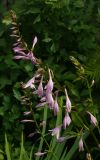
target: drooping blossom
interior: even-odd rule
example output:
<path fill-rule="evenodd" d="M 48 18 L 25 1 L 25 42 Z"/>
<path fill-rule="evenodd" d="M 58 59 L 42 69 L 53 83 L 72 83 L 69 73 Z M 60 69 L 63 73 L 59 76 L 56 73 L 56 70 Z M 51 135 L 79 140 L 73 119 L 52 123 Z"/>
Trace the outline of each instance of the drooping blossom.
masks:
<path fill-rule="evenodd" d="M 63 121 L 63 126 L 65 130 L 66 128 L 66 127 L 70 125 L 71 121 L 71 119 L 68 113 L 66 113 L 66 114 Z"/>
<path fill-rule="evenodd" d="M 30 61 L 34 64 L 36 64 L 36 59 L 32 51 L 29 51 L 26 55 L 26 53 L 20 50 L 19 51 L 17 54 L 17 55 L 14 56 L 14 59 L 19 59 L 28 60 L 32 60 Z"/>
<path fill-rule="evenodd" d="M 91 124 L 94 124 L 92 125 L 97 126 L 97 122 L 98 124 L 96 117 L 94 117 L 88 110 L 87 112 L 90 116 L 90 120 Z"/>
<path fill-rule="evenodd" d="M 84 151 L 83 141 L 82 138 L 80 138 L 79 143 L 79 152 L 82 151 Z"/>
<path fill-rule="evenodd" d="M 51 109 L 53 109 L 54 105 L 54 100 L 52 94 L 53 93 L 47 93 L 46 96 L 46 101 L 50 108 Z"/>
<path fill-rule="evenodd" d="M 34 88 L 35 90 L 35 84 L 36 78 L 40 77 L 40 74 L 35 74 L 27 83 L 23 85 L 23 88 L 29 88 L 33 89 Z"/>
<path fill-rule="evenodd" d="M 52 92 L 53 88 L 53 83 L 51 73 L 50 69 L 48 70 L 49 74 L 49 80 L 46 86 L 46 92 L 47 94 Z"/>
<path fill-rule="evenodd" d="M 37 103 L 36 108 L 40 108 L 46 105 L 48 103 L 46 102 L 42 102 L 38 104 Z"/>
<path fill-rule="evenodd" d="M 17 38 L 17 41 L 14 45 L 13 51 L 17 54 L 14 56 L 14 59 L 19 59 L 28 60 L 32 60 L 30 61 L 34 64 L 36 64 L 36 58 L 33 53 L 32 50 L 33 52 L 34 47 L 37 42 L 37 37 L 35 37 L 33 41 L 32 49 L 30 51 L 26 51 L 28 50 L 24 47 L 23 48 L 21 44 L 22 44 L 20 37 L 18 40 Z"/>
<path fill-rule="evenodd" d="M 28 88 L 28 87 L 32 89 L 35 88 L 34 81 L 35 83 L 35 75 L 34 77 L 30 79 L 27 83 L 23 85 L 23 88 Z"/>
<path fill-rule="evenodd" d="M 15 44 L 19 46 L 13 48 L 13 51 L 16 53 L 23 53 L 23 55 L 26 53 L 22 52 L 27 49 L 25 49 L 19 45 L 18 44 L 20 43 L 17 43 Z"/>
<path fill-rule="evenodd" d="M 45 102 L 46 101 L 46 97 L 45 96 L 40 99 L 41 102 Z"/>
<path fill-rule="evenodd" d="M 57 97 L 58 93 L 56 91 L 56 97 L 54 101 L 54 107 L 53 105 L 54 115 L 58 115 L 57 114 L 59 111 L 59 106 L 57 101 Z"/>
<path fill-rule="evenodd" d="M 39 157 L 44 155 L 45 154 L 47 153 L 45 152 L 38 152 L 34 154 Z"/>
<path fill-rule="evenodd" d="M 65 89 L 66 101 L 66 110 L 67 112 L 71 112 L 71 102 L 68 96 L 68 94 L 66 88 Z"/>
<path fill-rule="evenodd" d="M 56 136 L 56 137 L 58 140 L 60 136 L 61 126 L 61 125 L 51 130 L 48 131 L 50 131 L 52 136 Z"/>

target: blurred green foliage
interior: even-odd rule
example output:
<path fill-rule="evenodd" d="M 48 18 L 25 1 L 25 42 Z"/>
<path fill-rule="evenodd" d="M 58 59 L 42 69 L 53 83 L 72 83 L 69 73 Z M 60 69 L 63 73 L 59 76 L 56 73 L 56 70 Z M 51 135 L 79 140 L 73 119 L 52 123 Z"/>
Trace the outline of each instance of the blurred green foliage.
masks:
<path fill-rule="evenodd" d="M 16 12 L 18 19 L 19 27 L 22 35 L 25 40 L 30 47 L 34 37 L 37 36 L 38 38 L 38 42 L 34 50 L 36 57 L 41 58 L 43 62 L 43 65 L 52 68 L 54 73 L 55 85 L 61 92 L 64 88 L 66 86 L 74 103 L 77 103 L 78 108 L 80 105 L 80 112 L 90 106 L 89 105 L 89 95 L 88 90 L 84 81 L 77 73 L 77 70 L 71 62 L 69 56 L 73 56 L 81 62 L 85 69 L 85 73 L 89 79 L 90 83 L 94 78 L 95 82 L 95 85 L 92 92 L 94 97 L 95 103 L 95 112 L 99 114 L 100 107 L 97 107 L 97 104 L 100 104 L 98 95 L 100 86 L 100 22 L 100 2 L 97 0 L 32 0 L 2 0 L 0 6 L 0 18 L 1 16 L 0 25 L 0 121 L 0 138 L 1 136 L 0 143 L 1 145 L 4 141 L 4 133 L 7 132 L 9 139 L 13 142 L 19 142 L 20 138 L 19 136 L 21 132 L 24 127 L 20 122 L 23 117 L 21 113 L 27 109 L 21 105 L 21 96 L 24 94 L 20 86 L 20 82 L 27 80 L 32 77 L 34 73 L 34 69 L 30 62 L 16 62 L 13 58 L 13 54 L 12 47 L 13 41 L 10 37 L 11 31 L 10 29 L 11 25 L 11 19 L 9 14 L 9 10 L 12 9 Z M 76 126 L 81 124 L 78 124 L 77 116 L 73 113 L 73 117 Z"/>

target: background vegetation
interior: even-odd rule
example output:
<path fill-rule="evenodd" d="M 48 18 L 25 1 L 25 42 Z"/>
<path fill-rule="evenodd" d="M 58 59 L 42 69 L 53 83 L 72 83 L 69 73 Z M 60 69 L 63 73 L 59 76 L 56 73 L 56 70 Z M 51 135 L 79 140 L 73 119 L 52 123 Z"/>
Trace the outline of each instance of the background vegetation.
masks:
<path fill-rule="evenodd" d="M 27 82 L 34 74 L 35 69 L 30 62 L 16 61 L 12 58 L 14 54 L 12 50 L 13 39 L 10 37 L 11 31 L 11 18 L 9 12 L 11 8 L 16 12 L 18 20 L 19 28 L 22 35 L 29 47 L 32 45 L 33 37 L 38 36 L 38 42 L 34 50 L 36 57 L 42 59 L 44 66 L 47 66 L 53 70 L 54 74 L 55 87 L 61 91 L 63 91 L 66 86 L 73 105 L 78 107 L 72 115 L 72 119 L 74 120 L 74 124 L 71 126 L 74 132 L 79 132 L 77 131 L 81 126 L 81 120 L 86 121 L 89 125 L 88 117 L 84 117 L 84 112 L 89 109 L 91 111 L 97 116 L 97 120 L 100 121 L 100 104 L 99 100 L 100 84 L 100 2 L 97 0 L 36 0 L 7 0 L 3 1 L 0 2 L 0 15 L 1 19 L 0 24 L 0 138 L 0 147 L 4 152 L 5 136 L 5 132 L 8 138 L 8 142 L 6 138 L 6 147 L 10 141 L 10 146 L 14 151 L 12 154 L 13 160 L 17 159 L 20 151 L 20 145 L 22 130 L 24 134 L 25 143 L 24 144 L 27 152 L 31 150 L 32 145 L 35 143 L 35 139 L 37 139 L 40 137 L 37 133 L 36 137 L 30 138 L 28 136 L 31 132 L 35 131 L 36 126 L 32 124 L 28 124 L 22 125 L 21 120 L 25 118 L 23 114 L 24 111 L 27 111 L 29 106 L 21 104 L 21 97 L 29 94 L 21 89 L 21 82 Z M 87 151 L 83 153 L 79 153 L 76 147 L 72 148 L 75 138 L 68 140 L 68 150 L 72 157 L 65 153 L 64 157 L 69 156 L 69 159 L 85 159 L 87 152 L 91 153 L 93 160 L 99 160 L 100 156 L 100 148 L 96 145 L 100 144 L 100 135 L 96 129 L 94 129 L 94 134 L 89 132 L 86 137 Z M 92 99 L 94 103 L 91 105 L 91 99 L 89 89 L 80 71 L 78 70 L 80 66 L 75 65 L 75 60 L 74 62 L 70 60 L 70 56 L 74 56 L 80 63 L 84 68 L 85 72 L 84 74 L 87 78 L 89 83 L 91 84 L 93 79 L 95 81 L 94 85 L 91 89 Z M 35 116 L 38 122 L 41 122 L 43 114 L 43 110 L 39 111 L 35 110 Z M 49 121 L 48 129 L 54 127 L 55 121 L 55 116 L 53 121 L 51 121 L 51 116 L 50 112 L 47 120 Z M 64 153 L 65 147 L 67 145 L 64 141 L 63 148 L 60 154 Z M 33 103 L 33 107 L 36 103 L 35 102 L 36 99 L 32 96 L 31 100 Z M 91 140 L 95 136 L 98 141 L 97 144 L 95 143 L 95 139 L 92 143 Z M 61 93 L 59 100 L 59 103 L 63 106 L 60 98 L 64 99 Z M 6 155 L 1 150 L 1 160 Z M 35 153 L 38 148 L 38 144 L 35 144 Z M 59 151 L 60 145 L 58 145 L 56 149 L 57 153 Z M 48 139 L 49 143 L 50 141 L 49 137 Z M 80 121 L 81 116 L 83 116 Z M 71 131 L 71 128 L 68 130 Z"/>

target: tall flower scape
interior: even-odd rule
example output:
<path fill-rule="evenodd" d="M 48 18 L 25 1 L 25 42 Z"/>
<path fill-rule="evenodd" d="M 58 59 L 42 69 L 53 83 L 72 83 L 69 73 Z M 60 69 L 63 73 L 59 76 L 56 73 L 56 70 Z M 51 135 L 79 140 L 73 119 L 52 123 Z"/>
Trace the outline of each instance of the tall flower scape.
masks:
<path fill-rule="evenodd" d="M 39 99 L 39 101 L 37 105 L 36 104 L 36 108 L 39 108 L 47 106 L 52 112 L 54 116 L 57 116 L 59 114 L 60 110 L 60 104 L 58 103 L 59 95 L 58 97 L 59 93 L 58 89 L 56 92 L 54 85 L 53 79 L 54 75 L 53 76 L 53 72 L 49 67 L 46 71 L 44 68 L 41 68 L 41 60 L 36 57 L 34 53 L 34 48 L 38 41 L 37 37 L 34 37 L 33 42 L 31 49 L 28 49 L 27 45 L 24 41 L 20 33 L 19 28 L 17 22 L 16 14 L 12 11 L 10 12 L 12 19 L 12 29 L 11 27 L 12 32 L 11 37 L 13 37 L 15 38 L 15 42 L 13 45 L 13 50 L 15 54 L 14 57 L 14 59 L 18 60 L 22 60 L 31 61 L 33 65 L 35 65 L 37 68 L 36 72 L 35 72 L 33 77 L 26 83 L 21 86 L 25 89 L 30 88 L 35 96 L 36 94 Z M 54 128 L 49 130 L 49 134 L 50 132 L 52 136 L 55 136 L 58 142 L 61 142 L 66 140 L 66 136 L 61 136 L 61 131 L 64 130 L 71 124 L 72 120 L 71 118 L 72 106 L 70 98 L 69 98 L 67 89 L 65 88 L 64 92 L 65 98 L 64 114 L 63 118 L 62 123 L 57 126 Z M 83 143 L 83 136 L 82 132 L 80 132 L 79 137 L 79 151 L 83 151 L 84 150 Z M 96 119 L 88 110 L 87 113 L 90 117 L 90 121 L 92 125 L 97 126 L 97 124 L 98 124 Z M 40 150 L 36 153 L 34 154 L 37 156 L 41 156 L 45 154 L 47 152 L 43 152 Z M 45 73 L 48 73 L 48 80 L 45 80 Z M 31 111 L 28 111 L 23 114 L 26 115 L 27 115 L 31 113 Z M 26 122 L 30 121 L 32 120 L 26 120 Z M 25 122 L 25 120 L 22 121 Z"/>

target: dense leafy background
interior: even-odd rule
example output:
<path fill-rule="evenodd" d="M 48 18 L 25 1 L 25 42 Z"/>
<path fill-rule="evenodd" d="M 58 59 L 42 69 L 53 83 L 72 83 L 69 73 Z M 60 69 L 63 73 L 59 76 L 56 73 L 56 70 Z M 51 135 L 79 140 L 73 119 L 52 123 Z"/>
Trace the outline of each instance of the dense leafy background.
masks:
<path fill-rule="evenodd" d="M 6 132 L 11 142 L 15 142 L 19 144 L 21 132 L 24 128 L 26 136 L 31 130 L 31 126 L 23 126 L 20 121 L 23 117 L 22 113 L 28 108 L 22 105 L 21 104 L 21 95 L 24 94 L 20 86 L 20 82 L 27 80 L 34 75 L 34 70 L 30 62 L 16 62 L 13 58 L 12 45 L 13 41 L 10 37 L 11 31 L 10 29 L 11 25 L 11 19 L 9 15 L 9 10 L 12 9 L 16 12 L 18 19 L 19 26 L 21 33 L 26 41 L 30 47 L 32 45 L 33 37 L 36 36 L 38 37 L 38 43 L 35 48 L 34 52 L 37 57 L 42 59 L 44 67 L 46 65 L 53 69 L 55 77 L 55 82 L 56 88 L 63 90 L 65 86 L 68 88 L 70 97 L 73 99 L 73 103 L 77 102 L 77 106 L 81 106 L 83 108 L 88 106 L 88 103 L 84 100 L 88 98 L 88 91 L 84 80 L 77 81 L 78 76 L 76 70 L 74 66 L 71 62 L 69 56 L 73 56 L 77 58 L 85 68 L 85 74 L 87 75 L 90 82 L 94 79 L 95 81 L 95 85 L 92 93 L 95 101 L 96 113 L 100 114 L 99 99 L 100 77 L 100 12 L 100 2 L 97 0 L 75 0 L 51 0 L 14 0 L 16 1 L 11 0 L 7 1 L 2 1 L 0 5 L 0 14 L 1 18 L 0 25 L 0 127 L 0 139 L 1 149 L 4 142 L 4 136 L 5 132 Z M 36 114 L 39 116 L 39 113 Z"/>

